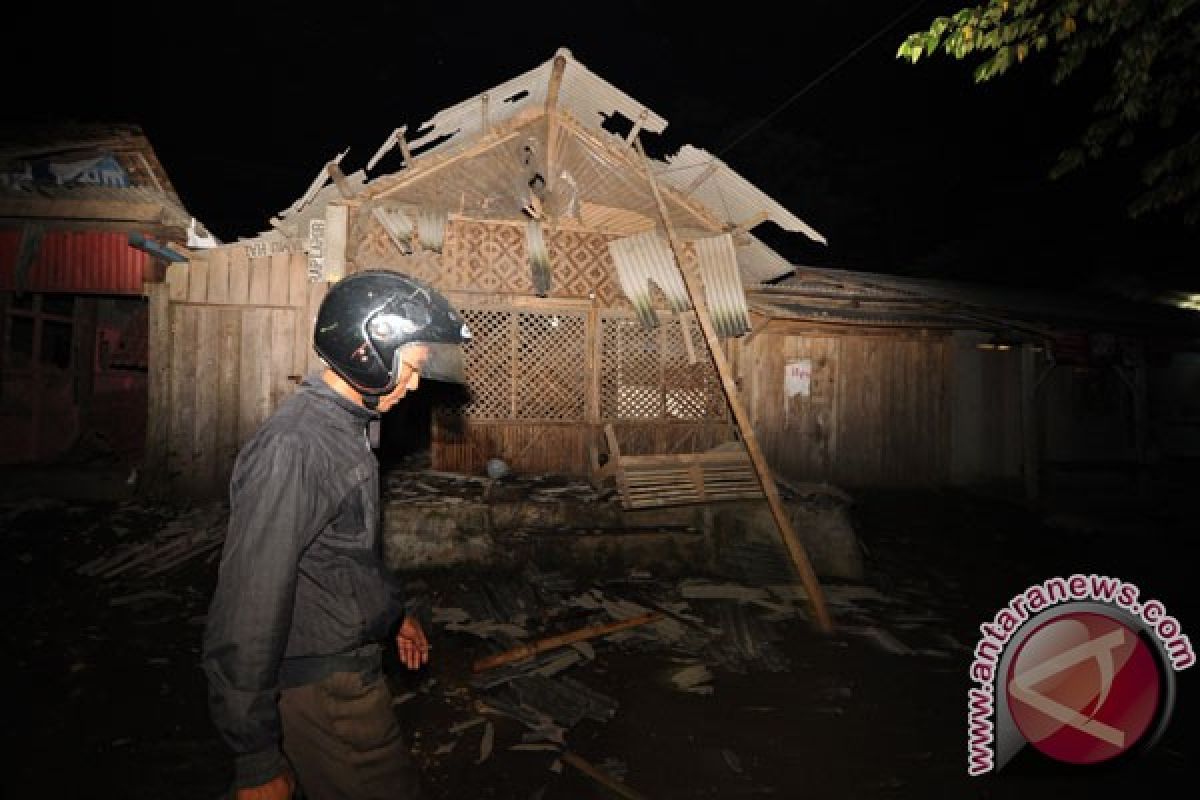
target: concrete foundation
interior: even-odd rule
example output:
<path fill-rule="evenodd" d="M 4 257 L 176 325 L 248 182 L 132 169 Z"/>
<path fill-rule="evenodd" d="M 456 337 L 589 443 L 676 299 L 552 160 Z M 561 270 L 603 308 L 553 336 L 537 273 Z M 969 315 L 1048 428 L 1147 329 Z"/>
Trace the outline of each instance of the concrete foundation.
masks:
<path fill-rule="evenodd" d="M 624 511 L 614 499 L 605 502 L 568 498 L 550 502 L 520 499 L 488 500 L 454 497 L 387 500 L 384 513 L 384 551 L 389 567 L 398 570 L 475 564 L 510 567 L 529 559 L 548 569 L 572 566 L 606 571 L 642 568 L 660 576 L 718 572 L 749 582 L 793 581 L 794 575 L 770 510 L 763 500 L 631 511 Z M 863 579 L 862 553 L 843 503 L 824 499 L 787 502 L 793 525 L 820 577 L 853 580 Z"/>

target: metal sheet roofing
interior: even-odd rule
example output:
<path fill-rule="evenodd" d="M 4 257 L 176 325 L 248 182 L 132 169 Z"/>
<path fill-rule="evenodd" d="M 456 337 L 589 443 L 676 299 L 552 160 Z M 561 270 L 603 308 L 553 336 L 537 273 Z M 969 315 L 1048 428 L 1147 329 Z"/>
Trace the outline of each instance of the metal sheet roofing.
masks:
<path fill-rule="evenodd" d="M 659 210 L 640 158 L 626 139 L 603 127 L 613 113 L 629 118 L 640 131 L 662 133 L 668 122 L 591 72 L 563 48 L 555 55 L 565 60 L 557 98 L 557 124 L 548 125 L 545 113 L 555 59 L 434 115 L 407 144 L 414 158 L 404 169 L 370 180 L 358 200 L 387 207 L 430 206 L 471 218 L 512 221 L 545 213 L 547 219 L 623 236 L 659 226 Z M 661 182 L 668 218 L 677 231 L 699 231 L 684 237 L 710 236 L 739 225 L 750 227 L 765 219 L 824 244 L 824 237 L 709 153 L 690 145 L 665 162 L 650 159 L 651 170 Z M 773 280 L 793 271 L 790 264 L 757 238 L 744 231 L 737 234 L 734 251 L 741 280 L 748 285 Z M 306 210 L 317 215 L 334 194 L 320 191 Z M 530 182 L 540 176 L 546 187 L 539 197 L 531 198 Z M 555 131 L 553 141 L 546 140 L 548 131 Z M 554 164 L 546 164 L 552 150 Z"/>
<path fill-rule="evenodd" d="M 618 273 L 619 282 L 643 324 L 649 327 L 658 325 L 657 316 L 652 306 L 650 281 L 661 290 L 671 310 L 677 313 L 692 308 L 691 299 L 671 248 L 662 235 L 654 230 L 608 242 L 608 246 Z M 750 330 L 746 301 L 738 271 L 732 237 L 728 234 L 691 240 L 696 254 L 696 264 L 702 280 L 706 304 L 717 334 L 725 338 L 743 335 Z"/>
<path fill-rule="evenodd" d="M 771 221 L 790 232 L 802 232 L 811 239 L 824 244 L 826 238 L 731 169 L 715 156 L 702 149 L 685 144 L 674 156 L 668 156 L 664 165 L 654 164 L 660 180 L 697 199 L 719 216 L 729 226 L 739 225 L 761 213 L 766 213 Z"/>
<path fill-rule="evenodd" d="M 127 232 L 49 231 L 43 235 L 31 266 L 20 287 L 23 291 L 112 294 L 142 294 L 144 270 L 150 258 L 147 253 L 129 246 Z M 20 250 L 23 233 L 20 229 L 0 230 L 0 290 L 11 291 L 17 289 L 16 262 Z"/>
<path fill-rule="evenodd" d="M 421 135 L 409 141 L 411 149 L 425 154 L 460 145 L 466 140 L 473 140 L 484 131 L 509 120 L 526 110 L 540 113 L 545 104 L 554 63 L 552 59 L 527 72 L 440 112 L 420 126 Z M 600 130 L 608 117 L 617 112 L 633 121 L 641 120 L 643 129 L 659 134 L 666 128 L 666 120 L 606 82 L 573 58 L 568 50 L 560 48 L 556 55 L 566 59 L 557 102 L 558 107 L 569 112 L 585 126 Z"/>

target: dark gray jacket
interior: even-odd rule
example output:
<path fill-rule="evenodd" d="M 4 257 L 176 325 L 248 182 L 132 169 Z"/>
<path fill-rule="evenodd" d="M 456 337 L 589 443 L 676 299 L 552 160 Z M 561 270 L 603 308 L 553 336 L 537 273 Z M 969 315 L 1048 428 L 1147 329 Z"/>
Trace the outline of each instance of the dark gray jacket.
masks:
<path fill-rule="evenodd" d="M 204 638 L 203 666 L 208 679 L 210 711 L 217 727 L 236 755 L 236 786 L 257 786 L 281 771 L 280 726 L 277 704 L 280 689 L 318 680 L 339 669 L 352 669 L 380 653 L 377 644 L 404 611 L 396 580 L 385 567 L 380 556 L 378 467 L 367 438 L 367 424 L 379 415 L 341 397 L 313 373 L 239 452 L 231 480 L 229 526 Z"/>

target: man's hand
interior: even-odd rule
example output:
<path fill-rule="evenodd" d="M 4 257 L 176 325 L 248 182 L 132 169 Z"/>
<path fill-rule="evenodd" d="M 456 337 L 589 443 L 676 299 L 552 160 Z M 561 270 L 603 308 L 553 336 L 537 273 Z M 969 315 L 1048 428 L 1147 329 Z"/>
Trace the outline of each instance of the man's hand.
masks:
<path fill-rule="evenodd" d="M 399 658 L 409 669 L 416 670 L 428 661 L 430 646 L 420 625 L 414 617 L 406 616 L 399 629 L 396 639 Z"/>
<path fill-rule="evenodd" d="M 290 773 L 285 771 L 266 783 L 258 786 L 238 789 L 235 794 L 235 800 L 291 800 L 295 786 L 295 782 Z"/>

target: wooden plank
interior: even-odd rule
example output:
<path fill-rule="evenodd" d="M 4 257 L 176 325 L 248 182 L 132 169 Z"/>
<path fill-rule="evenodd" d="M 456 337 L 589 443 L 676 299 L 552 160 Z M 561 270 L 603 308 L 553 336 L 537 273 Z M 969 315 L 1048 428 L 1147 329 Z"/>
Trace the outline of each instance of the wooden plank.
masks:
<path fill-rule="evenodd" d="M 151 284 L 145 286 L 148 299 L 147 353 L 148 359 L 147 394 L 147 419 L 145 453 L 147 474 L 143 477 L 152 483 L 158 483 L 166 474 L 168 442 L 170 430 L 171 311 L 169 300 L 169 287 L 165 284 Z"/>
<path fill-rule="evenodd" d="M 168 475 L 172 483 L 186 490 L 191 490 L 193 439 L 193 429 L 195 402 L 195 349 L 197 308 L 193 306 L 173 306 L 172 311 L 172 351 L 170 377 L 171 421 L 168 449 Z"/>
<path fill-rule="evenodd" d="M 291 255 L 287 253 L 276 253 L 269 257 L 269 271 L 268 304 L 274 306 L 286 306 L 290 304 L 291 276 L 290 272 L 291 264 Z"/>
<path fill-rule="evenodd" d="M 294 337 L 292 347 L 292 359 L 289 369 L 289 379 L 298 384 L 308 370 L 308 361 L 312 346 L 313 323 L 308 310 L 308 299 L 309 285 L 307 279 L 306 257 L 302 254 L 292 255 L 289 267 L 291 278 L 288 304 L 295 308 L 294 323 Z"/>
<path fill-rule="evenodd" d="M 207 302 L 214 304 L 223 304 L 229 302 L 229 278 L 230 264 L 228 248 L 214 248 L 210 254 L 209 260 L 208 277 Z"/>
<path fill-rule="evenodd" d="M 756 471 L 781 535 L 803 584 L 819 628 L 826 632 L 832 631 L 832 623 L 822 590 L 804 547 L 793 529 L 739 394 L 725 355 L 711 321 L 701 285 L 691 269 L 684 269 L 685 255 L 683 244 L 678 240 L 671 222 L 670 215 L 639 139 L 637 145 L 644 172 L 658 207 L 662 224 L 665 229 L 691 301 L 737 425 Z"/>
<path fill-rule="evenodd" d="M 323 276 L 326 280 L 335 281 L 345 276 L 347 263 L 347 247 L 349 232 L 349 209 L 344 205 L 331 203 L 326 206 L 325 213 L 326 224 L 325 233 Z"/>
<path fill-rule="evenodd" d="M 303 328 L 312 332 L 318 310 L 327 290 L 328 284 L 323 282 L 317 282 L 308 284 L 308 300 L 306 316 L 303 321 Z M 312 341 L 311 336 L 307 339 L 308 343 L 305 352 L 307 359 L 307 372 L 323 370 L 325 366 L 311 345 Z"/>
<path fill-rule="evenodd" d="M 189 266 L 187 301 L 193 303 L 202 303 L 206 301 L 207 295 L 208 259 L 191 261 Z"/>
<path fill-rule="evenodd" d="M 229 265 L 227 303 L 242 305 L 249 303 L 249 259 L 244 247 L 237 246 L 229 248 L 228 255 Z"/>
<path fill-rule="evenodd" d="M 249 258 L 249 291 L 247 299 L 247 304 L 260 306 L 269 304 L 270 264 L 270 258 Z"/>
<path fill-rule="evenodd" d="M 213 471 L 216 488 L 223 488 L 228 482 L 239 447 L 238 427 L 241 329 L 242 311 L 230 309 L 220 309 L 216 348 L 216 402 L 217 406 L 215 455 Z"/>
<path fill-rule="evenodd" d="M 168 288 L 168 299 L 172 302 L 187 300 L 188 294 L 188 269 L 199 259 L 194 259 L 188 262 L 176 262 L 169 264 L 166 271 L 165 282 Z"/>
<path fill-rule="evenodd" d="M 264 352 L 270 339 L 270 309 L 249 309 L 242 312 L 240 351 L 240 364 L 238 432 L 240 443 L 244 444 L 254 433 L 265 419 L 270 402 L 269 359 Z"/>
<path fill-rule="evenodd" d="M 212 496 L 214 492 L 217 439 L 216 440 L 218 410 L 216 357 L 219 349 L 218 332 L 218 317 L 220 312 L 215 308 L 196 308 L 196 337 L 193 349 L 195 354 L 195 371 L 191 377 L 195 385 L 193 423 L 192 479 L 191 484 L 199 496 Z"/>
<path fill-rule="evenodd" d="M 287 305 L 294 307 L 303 311 L 307 306 L 308 291 L 307 256 L 302 253 L 294 253 L 289 256 L 288 268 L 289 284 Z"/>
<path fill-rule="evenodd" d="M 290 309 L 271 309 L 271 340 L 270 363 L 271 408 L 272 412 L 290 395 L 296 384 L 290 381 L 288 376 L 292 374 L 293 350 L 295 342 L 296 312 Z"/>

